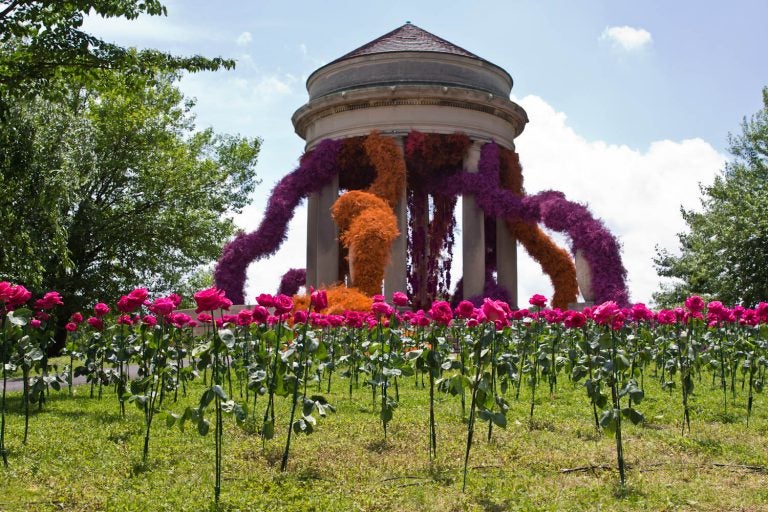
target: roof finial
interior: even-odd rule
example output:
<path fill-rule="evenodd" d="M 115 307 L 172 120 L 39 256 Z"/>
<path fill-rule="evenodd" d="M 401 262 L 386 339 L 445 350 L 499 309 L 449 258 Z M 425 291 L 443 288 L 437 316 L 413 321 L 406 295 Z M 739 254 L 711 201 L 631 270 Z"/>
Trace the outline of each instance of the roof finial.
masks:
<path fill-rule="evenodd" d="M 406 24 L 411 24 L 411 22 L 412 21 L 408 20 L 407 19 Z"/>

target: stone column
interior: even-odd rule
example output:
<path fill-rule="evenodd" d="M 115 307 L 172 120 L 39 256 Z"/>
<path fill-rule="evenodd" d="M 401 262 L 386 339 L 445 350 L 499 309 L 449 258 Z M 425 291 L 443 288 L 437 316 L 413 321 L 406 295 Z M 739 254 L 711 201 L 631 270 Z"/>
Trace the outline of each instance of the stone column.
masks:
<path fill-rule="evenodd" d="M 408 232 L 407 217 L 407 203 L 406 190 L 405 183 L 400 193 L 400 197 L 394 211 L 397 218 L 397 226 L 400 234 L 392 243 L 390 255 L 391 259 L 385 271 L 384 286 L 384 291 L 388 301 L 391 302 L 393 292 L 401 291 L 404 292 L 407 290 L 407 236 Z M 402 153 L 403 150 L 403 137 L 394 137 Z"/>
<path fill-rule="evenodd" d="M 484 224 L 484 214 L 477 205 L 474 197 L 465 195 L 462 199 L 462 239 L 463 261 L 463 294 L 464 298 L 482 294 L 485 280 L 485 247 Z M 470 148 L 464 161 L 464 168 L 469 172 L 477 172 L 480 155 L 481 142 L 475 141 Z"/>
<path fill-rule="evenodd" d="M 317 228 L 319 192 L 312 192 L 308 197 L 307 228 L 306 272 L 306 287 L 317 287 Z"/>
<path fill-rule="evenodd" d="M 574 259 L 578 286 L 584 301 L 589 303 L 594 302 L 595 296 L 592 287 L 592 279 L 591 270 L 582 250 L 580 249 L 576 251 Z"/>
<path fill-rule="evenodd" d="M 339 181 L 338 176 L 333 177 L 333 181 L 321 189 L 317 195 L 316 230 L 316 275 L 315 279 L 318 287 L 327 287 L 335 284 L 339 281 L 338 268 L 339 251 L 338 242 L 338 229 L 331 215 L 330 211 L 338 196 Z"/>
<path fill-rule="evenodd" d="M 510 307 L 518 307 L 517 284 L 517 246 L 516 241 L 511 235 L 504 220 L 499 218 L 496 223 L 496 257 L 497 279 L 498 283 L 509 291 L 510 295 Z"/>

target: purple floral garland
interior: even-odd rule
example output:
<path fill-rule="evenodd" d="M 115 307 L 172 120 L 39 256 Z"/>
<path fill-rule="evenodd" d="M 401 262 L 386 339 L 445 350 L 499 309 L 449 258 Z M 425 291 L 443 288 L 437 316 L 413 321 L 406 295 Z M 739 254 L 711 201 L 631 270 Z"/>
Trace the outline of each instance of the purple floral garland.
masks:
<path fill-rule="evenodd" d="M 573 252 L 581 250 L 584 254 L 592 275 L 592 285 L 596 303 L 612 300 L 621 305 L 630 303 L 625 283 L 626 271 L 621 261 L 619 243 L 607 229 L 601 221 L 593 218 L 585 206 L 568 201 L 562 192 L 545 191 L 532 196 L 517 197 L 509 191 L 501 188 L 499 148 L 493 141 L 482 146 L 477 174 L 465 171 L 447 178 L 441 185 L 441 193 L 447 195 L 470 194 L 475 196 L 478 206 L 489 216 L 537 222 L 542 222 L 546 227 L 555 231 L 567 233 L 571 240 Z"/>
<path fill-rule="evenodd" d="M 612 300 L 623 305 L 629 302 L 625 283 L 626 271 L 621 261 L 619 244 L 602 222 L 593 218 L 585 206 L 568 201 L 561 192 L 545 191 L 533 196 L 519 197 L 501 187 L 499 148 L 493 141 L 483 146 L 477 173 L 462 172 L 436 179 L 426 187 L 443 196 L 474 195 L 478 205 L 486 215 L 496 218 L 510 218 L 524 221 L 541 222 L 551 230 L 567 233 L 571 240 L 573 252 L 582 250 L 591 271 L 593 291 L 597 302 Z M 235 303 L 244 303 L 244 288 L 247 266 L 253 261 L 275 253 L 285 239 L 287 227 L 296 207 L 304 197 L 328 184 L 338 172 L 337 157 L 343 142 L 327 140 L 321 142 L 314 151 L 306 155 L 299 167 L 280 181 L 271 194 L 263 220 L 256 231 L 239 235 L 225 247 L 214 273 L 215 284 Z M 408 283 L 414 290 L 421 284 L 412 281 Z"/>
<path fill-rule="evenodd" d="M 310 153 L 306 154 L 298 168 L 281 179 L 272 192 L 263 218 L 257 230 L 250 233 L 239 235 L 225 246 L 214 273 L 214 279 L 217 287 L 225 291 L 228 298 L 235 304 L 244 304 L 244 290 L 247 266 L 253 261 L 275 253 L 285 239 L 288 224 L 301 200 L 331 182 L 338 171 L 337 156 L 343 142 L 325 139 Z"/>
<path fill-rule="evenodd" d="M 277 295 L 283 294 L 285 295 L 292 296 L 298 293 L 300 287 L 306 285 L 306 269 L 302 268 L 291 268 L 282 277 L 277 293 Z"/>

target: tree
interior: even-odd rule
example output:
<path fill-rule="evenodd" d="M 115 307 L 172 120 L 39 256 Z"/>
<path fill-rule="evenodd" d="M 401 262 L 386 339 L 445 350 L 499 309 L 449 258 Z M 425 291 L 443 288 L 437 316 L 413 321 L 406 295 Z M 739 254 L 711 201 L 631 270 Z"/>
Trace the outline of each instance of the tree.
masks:
<path fill-rule="evenodd" d="M 678 279 L 675 284 L 663 288 L 654 298 L 658 304 L 665 305 L 681 302 L 689 294 L 703 295 L 729 303 L 751 305 L 768 298 L 768 87 L 763 89 L 763 108 L 749 119 L 744 118 L 741 135 L 729 137 L 730 151 L 734 158 L 710 186 L 702 187 L 701 212 L 681 210 L 690 232 L 679 234 L 680 254 L 675 256 L 667 250 L 657 248 L 657 256 L 654 260 L 658 275 Z"/>
<path fill-rule="evenodd" d="M 86 89 L 70 89 L 60 102 L 39 98 L 16 102 L 10 111 L 16 123 L 2 126 L 0 138 L 14 142 L 8 147 L 0 147 L 0 163 L 3 167 L 1 188 L 10 192 L 0 195 L 0 212 L 15 212 L 10 226 L 5 221 L 0 229 L 0 240 L 17 240 L 20 244 L 2 242 L 0 252 L 0 279 L 27 283 L 37 290 L 56 289 L 65 296 L 68 311 L 91 304 L 97 298 L 111 301 L 134 286 L 143 285 L 158 293 L 174 291 L 183 280 L 216 259 L 224 241 L 234 233 L 233 215 L 243 209 L 257 182 L 254 169 L 260 146 L 260 140 L 215 134 L 211 129 L 196 131 L 191 111 L 192 105 L 173 84 L 179 76 L 162 72 L 147 86 L 137 86 L 132 75 L 108 72 Z"/>
<path fill-rule="evenodd" d="M 0 4 L 0 206 L 0 278 L 22 283 L 40 292 L 53 287 L 68 295 L 68 307 L 79 307 L 96 297 L 111 298 L 123 288 L 144 283 L 163 291 L 217 256 L 222 242 L 233 232 L 232 215 L 241 210 L 256 181 L 253 169 L 260 141 L 215 135 L 211 130 L 195 132 L 190 106 L 173 86 L 179 72 L 234 68 L 234 60 L 196 56 L 181 57 L 150 49 L 138 50 L 108 43 L 81 30 L 85 15 L 134 19 L 141 15 L 166 15 L 166 7 L 158 0 L 8 0 Z"/>
<path fill-rule="evenodd" d="M 0 115 L 0 191 L 0 215 L 4 221 L 0 225 L 0 280 L 9 279 L 26 284 L 30 288 L 41 288 L 45 261 L 41 256 L 42 252 L 58 257 L 63 265 L 70 265 L 62 212 L 69 196 L 71 181 L 62 169 L 61 157 L 64 153 L 59 150 L 64 133 L 76 134 L 74 119 L 62 117 L 65 109 L 53 108 L 46 112 L 41 109 L 41 102 L 27 102 L 7 106 Z M 37 111 L 37 117 L 33 116 L 32 111 Z"/>
<path fill-rule="evenodd" d="M 234 67 L 234 61 L 220 58 L 205 58 L 200 56 L 180 57 L 151 49 L 138 51 L 106 42 L 81 30 L 85 14 L 98 15 L 106 18 L 123 17 L 132 20 L 143 14 L 153 16 L 166 15 L 166 8 L 159 0 L 69 0 L 65 1 L 35 0 L 13 0 L 0 3 L 0 98 L 9 95 L 22 95 L 56 94 L 59 90 L 49 86 L 62 78 L 69 82 L 91 80 L 102 70 L 122 70 L 149 77 L 160 71 L 186 70 L 190 72 Z"/>

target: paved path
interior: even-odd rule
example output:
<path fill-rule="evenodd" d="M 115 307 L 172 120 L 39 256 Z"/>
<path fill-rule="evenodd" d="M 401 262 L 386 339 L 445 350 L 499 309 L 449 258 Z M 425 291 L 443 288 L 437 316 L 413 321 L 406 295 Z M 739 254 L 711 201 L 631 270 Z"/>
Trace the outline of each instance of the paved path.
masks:
<path fill-rule="evenodd" d="M 7 392 L 18 392 L 23 391 L 23 377 L 14 377 L 8 379 L 6 389 Z M 87 384 L 86 376 L 79 376 L 74 378 L 74 386 Z M 138 365 L 130 365 L 129 373 L 131 377 L 135 376 L 138 369 Z M 65 382 L 61 384 L 63 389 L 69 385 Z M 2 379 L 0 375 L 0 391 L 2 384 Z"/>

